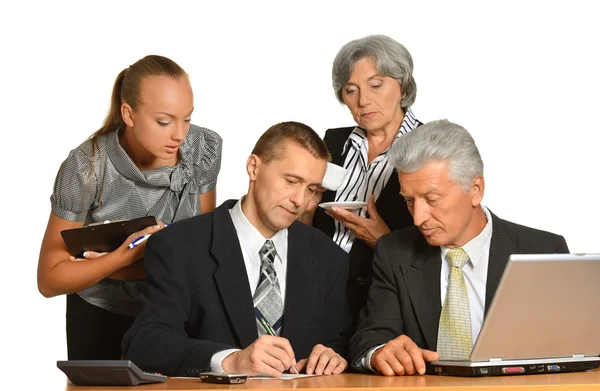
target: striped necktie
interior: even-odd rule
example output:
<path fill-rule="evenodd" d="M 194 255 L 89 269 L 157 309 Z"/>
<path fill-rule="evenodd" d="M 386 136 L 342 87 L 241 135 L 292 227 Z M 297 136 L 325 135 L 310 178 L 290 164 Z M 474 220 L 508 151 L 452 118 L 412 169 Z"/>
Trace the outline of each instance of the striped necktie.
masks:
<path fill-rule="evenodd" d="M 455 248 L 449 250 L 446 257 L 450 265 L 450 269 L 447 290 L 439 322 L 437 346 L 437 351 L 440 355 L 440 360 L 448 360 L 463 361 L 468 360 L 472 349 L 472 331 L 469 301 L 467 289 L 462 268 L 469 261 L 469 257 L 462 248 Z"/>
<path fill-rule="evenodd" d="M 276 334 L 280 335 L 281 328 L 283 323 L 283 302 L 279 282 L 274 267 L 275 258 L 277 254 L 272 240 L 266 240 L 259 252 L 261 263 L 261 272 L 258 285 L 253 297 L 254 308 L 258 332 L 259 336 L 268 333 L 259 320 L 264 317 L 272 327 Z"/>

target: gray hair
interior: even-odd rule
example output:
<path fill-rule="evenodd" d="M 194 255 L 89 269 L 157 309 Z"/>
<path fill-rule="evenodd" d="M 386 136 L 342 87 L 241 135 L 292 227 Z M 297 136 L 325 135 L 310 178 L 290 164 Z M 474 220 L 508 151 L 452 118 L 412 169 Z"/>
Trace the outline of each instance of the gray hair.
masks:
<path fill-rule="evenodd" d="M 402 136 L 397 139 L 388 153 L 388 160 L 399 172 L 412 173 L 418 171 L 430 162 L 439 161 L 447 161 L 449 165 L 449 179 L 461 187 L 463 191 L 468 191 L 471 187 L 476 176 L 483 175 L 483 162 L 474 140 L 467 130 L 460 125 L 444 120 L 436 120 L 425 124 Z"/>
<path fill-rule="evenodd" d="M 413 77 L 413 60 L 407 49 L 400 43 L 385 35 L 372 35 L 349 42 L 342 47 L 334 59 L 332 70 L 332 82 L 334 91 L 338 100 L 343 104 L 342 90 L 348 81 L 353 68 L 356 62 L 367 57 L 371 57 L 375 59 L 377 71 L 382 75 L 391 77 L 397 80 L 401 88 L 402 94 L 401 107 L 406 110 L 414 103 L 416 96 L 416 83 Z"/>

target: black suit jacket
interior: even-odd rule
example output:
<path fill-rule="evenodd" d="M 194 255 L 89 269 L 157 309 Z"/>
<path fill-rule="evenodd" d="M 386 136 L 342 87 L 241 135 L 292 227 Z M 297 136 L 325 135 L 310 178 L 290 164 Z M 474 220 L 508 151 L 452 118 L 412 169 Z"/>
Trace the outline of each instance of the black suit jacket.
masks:
<path fill-rule="evenodd" d="M 387 234 L 378 241 L 373 264 L 374 272 L 373 282 L 365 309 L 361 313 L 357 331 L 350 341 L 349 350 L 349 357 L 353 366 L 370 348 L 383 344 L 403 334 L 411 338 L 419 347 L 436 351 L 438 324 L 441 311 L 441 298 L 440 285 L 441 263 L 440 247 L 430 246 L 415 226 Z M 492 214 L 493 231 L 491 240 L 486 291 L 485 313 L 486 315 L 510 254 L 563 253 L 569 252 L 565 239 L 561 236 L 515 224 L 501 219 Z"/>
<path fill-rule="evenodd" d="M 145 370 L 175 376 L 197 376 L 199 372 L 210 371 L 210 359 L 215 352 L 232 348 L 245 348 L 254 342 L 258 336 L 250 287 L 238 237 L 229 212 L 236 202 L 230 199 L 212 212 L 181 221 L 153 235 L 147 244 L 144 260 L 148 284 L 142 295 L 142 310 L 123 340 L 124 356 Z M 350 321 L 344 290 L 348 271 L 347 254 L 320 232 L 300 222 L 294 222 L 288 229 L 288 257 L 283 325 L 281 335 L 289 340 L 298 360 L 307 357 L 315 345 L 320 343 L 332 348 L 345 357 Z"/>
<path fill-rule="evenodd" d="M 349 254 L 350 260 L 349 278 L 347 288 L 348 299 L 354 324 L 357 322 L 359 313 L 366 303 L 368 291 L 371 285 L 373 250 L 360 239 L 356 239 Z M 382 190 L 375 204 L 378 212 L 389 228 L 393 231 L 413 224 L 413 220 L 404 200 L 399 194 L 400 188 L 397 172 L 395 169 L 386 185 Z M 332 163 L 342 166 L 347 154 L 342 154 L 344 145 L 355 127 L 347 127 L 327 130 L 324 140 L 332 156 Z M 322 208 L 317 208 L 313 220 L 313 226 L 321 230 L 332 239 L 335 232 L 334 219 L 325 213 Z M 329 202 L 334 201 L 335 191 L 326 191 L 323 196 L 322 202 Z"/>

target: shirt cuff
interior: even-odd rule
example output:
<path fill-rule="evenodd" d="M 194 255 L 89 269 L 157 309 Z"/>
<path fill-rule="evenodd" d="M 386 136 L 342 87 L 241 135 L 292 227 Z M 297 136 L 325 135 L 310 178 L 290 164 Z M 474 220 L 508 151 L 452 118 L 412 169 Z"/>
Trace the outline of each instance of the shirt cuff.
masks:
<path fill-rule="evenodd" d="M 213 182 L 199 186 L 199 192 L 200 194 L 204 194 L 209 192 L 216 188 L 216 186 L 217 182 L 215 181 Z"/>
<path fill-rule="evenodd" d="M 75 212 L 67 210 L 61 207 L 57 204 L 51 200 L 51 209 L 54 214 L 61 219 L 66 220 L 73 222 L 84 222 L 86 212 Z"/>
<path fill-rule="evenodd" d="M 371 367 L 371 359 L 374 353 L 385 345 L 386 344 L 382 344 L 372 348 L 360 359 L 359 364 L 359 365 L 362 369 L 370 371 L 374 373 L 380 373 Z"/>
<path fill-rule="evenodd" d="M 220 351 L 215 353 L 211 358 L 211 362 L 210 366 L 212 372 L 225 373 L 221 366 L 222 362 L 227 356 L 240 350 L 241 349 L 228 349 L 226 350 Z"/>

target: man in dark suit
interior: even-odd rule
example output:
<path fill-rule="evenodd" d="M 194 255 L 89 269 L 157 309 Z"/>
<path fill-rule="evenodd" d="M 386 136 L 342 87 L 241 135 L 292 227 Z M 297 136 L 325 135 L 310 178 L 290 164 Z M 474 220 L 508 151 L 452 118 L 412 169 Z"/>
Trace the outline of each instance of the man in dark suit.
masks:
<path fill-rule="evenodd" d="M 297 220 L 322 181 L 329 154 L 323 142 L 311 128 L 299 123 L 287 122 L 273 126 L 260 138 L 247 162 L 247 170 L 250 181 L 248 193 L 239 201 L 227 201 L 212 212 L 174 224 L 151 237 L 145 251 L 145 269 L 149 286 L 142 296 L 143 309 L 123 339 L 124 356 L 146 370 L 174 376 L 197 376 L 199 372 L 211 371 L 279 376 L 288 369 L 320 374 L 338 374 L 346 368 L 345 354 L 350 324 L 350 317 L 344 291 L 348 274 L 348 255 L 321 232 Z"/>
<path fill-rule="evenodd" d="M 350 341 L 349 358 L 353 367 L 359 370 L 377 372 L 388 376 L 419 373 L 424 374 L 425 363 L 439 359 L 466 360 L 477 337 L 509 256 L 518 253 L 567 253 L 568 249 L 564 237 L 519 225 L 500 219 L 480 204 L 484 193 L 483 163 L 474 141 L 468 132 L 458 125 L 442 120 L 425 124 L 398 140 L 390 152 L 390 161 L 397 169 L 403 196 L 416 225 L 392 232 L 378 240 L 373 263 L 373 283 L 366 306 L 361 314 L 357 331 Z"/>

